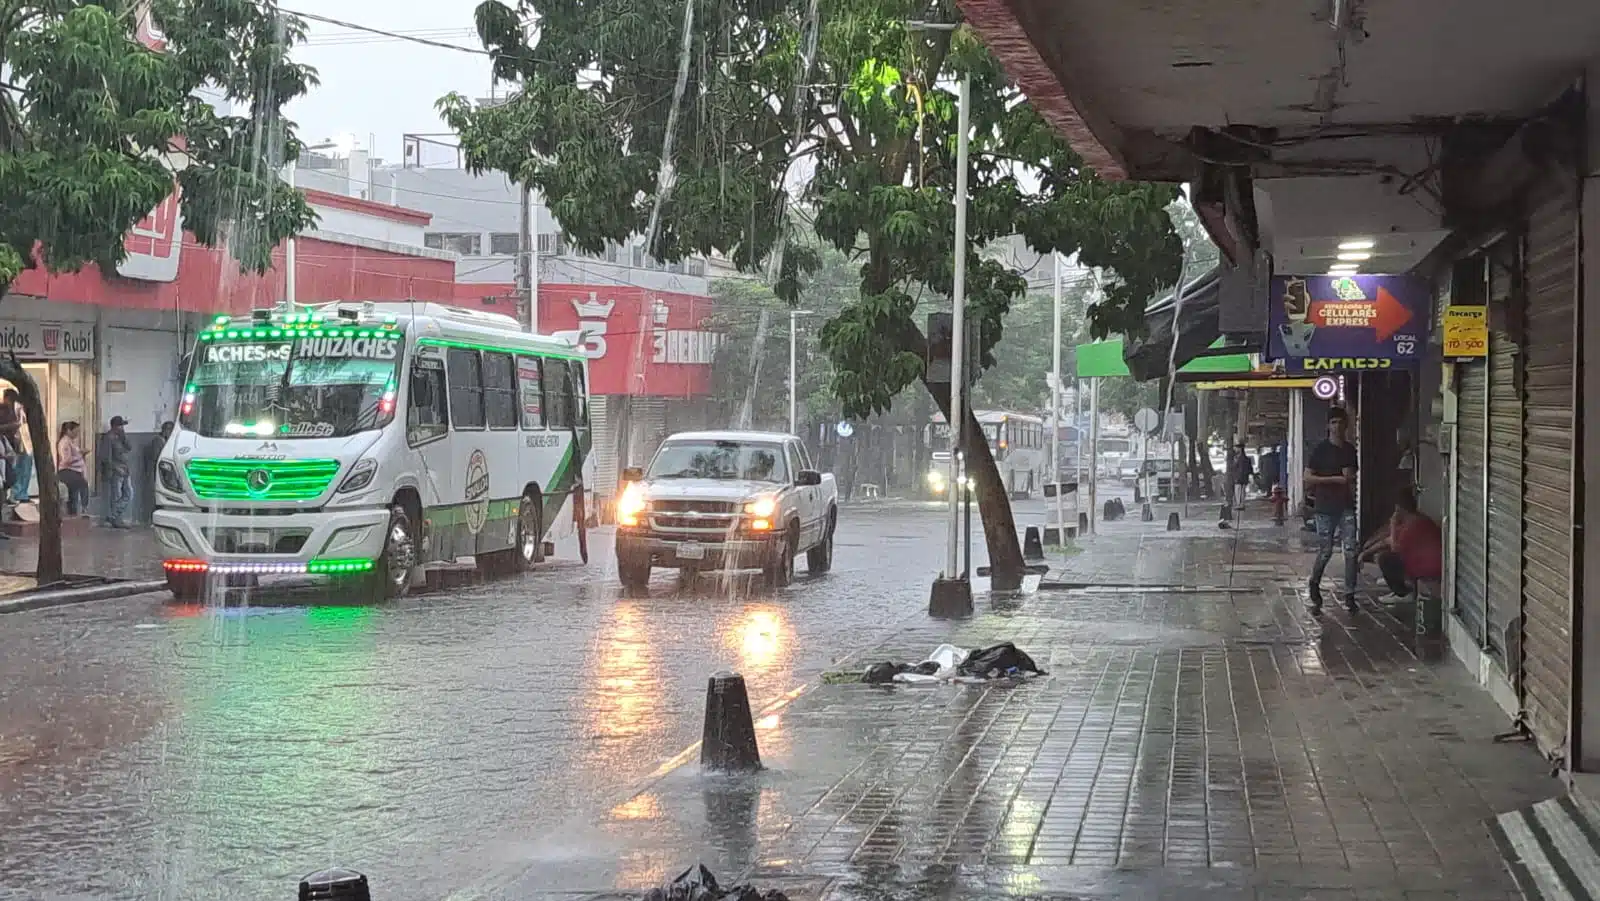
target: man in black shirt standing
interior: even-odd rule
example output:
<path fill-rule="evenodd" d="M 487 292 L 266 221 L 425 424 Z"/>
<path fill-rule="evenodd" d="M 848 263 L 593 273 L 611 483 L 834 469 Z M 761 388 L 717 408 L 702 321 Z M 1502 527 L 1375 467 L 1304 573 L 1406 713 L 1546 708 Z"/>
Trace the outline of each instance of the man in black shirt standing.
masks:
<path fill-rule="evenodd" d="M 1346 413 L 1341 409 L 1330 410 L 1327 424 L 1328 438 L 1317 445 L 1311 453 L 1303 479 L 1311 495 L 1320 547 L 1309 580 L 1312 615 L 1320 615 L 1322 607 L 1321 579 L 1333 553 L 1336 540 L 1342 547 L 1344 562 L 1344 600 L 1347 610 L 1353 614 L 1357 612 L 1355 593 L 1359 569 L 1359 541 L 1356 525 L 1354 495 L 1357 467 L 1356 447 L 1345 438 L 1348 424 Z"/>

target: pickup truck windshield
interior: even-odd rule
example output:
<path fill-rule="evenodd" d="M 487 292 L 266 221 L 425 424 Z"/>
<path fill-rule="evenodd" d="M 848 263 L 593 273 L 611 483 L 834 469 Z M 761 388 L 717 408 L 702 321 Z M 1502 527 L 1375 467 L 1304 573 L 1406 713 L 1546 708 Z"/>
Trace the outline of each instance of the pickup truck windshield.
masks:
<path fill-rule="evenodd" d="M 396 365 L 403 345 L 398 333 L 374 338 L 310 337 L 281 341 L 203 343 L 196 354 L 181 417 L 183 426 L 207 437 L 271 437 L 275 439 L 340 437 L 383 426 L 393 415 Z"/>
<path fill-rule="evenodd" d="M 647 476 L 650 480 L 682 479 L 747 480 L 784 484 L 789 481 L 782 448 L 775 444 L 757 444 L 732 441 L 672 441 L 662 446 L 651 463 Z"/>

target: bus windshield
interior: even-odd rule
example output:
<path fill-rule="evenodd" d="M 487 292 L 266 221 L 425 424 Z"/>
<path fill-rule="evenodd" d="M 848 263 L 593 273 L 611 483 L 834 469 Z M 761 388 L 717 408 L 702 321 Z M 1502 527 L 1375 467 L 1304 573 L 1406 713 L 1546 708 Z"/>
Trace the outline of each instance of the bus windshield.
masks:
<path fill-rule="evenodd" d="M 341 437 L 381 427 L 392 419 L 395 405 L 396 368 L 403 345 L 399 332 L 370 337 L 303 337 L 287 340 L 203 343 L 196 354 L 181 413 L 182 427 L 208 437 L 254 437 L 279 439 Z"/>

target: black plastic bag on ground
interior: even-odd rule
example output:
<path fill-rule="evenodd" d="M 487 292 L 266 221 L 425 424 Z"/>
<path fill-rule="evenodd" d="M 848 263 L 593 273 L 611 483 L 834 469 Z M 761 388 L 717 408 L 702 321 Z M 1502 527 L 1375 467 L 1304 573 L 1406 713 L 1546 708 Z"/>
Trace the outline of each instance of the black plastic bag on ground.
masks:
<path fill-rule="evenodd" d="M 683 872 L 664 888 L 654 888 L 645 894 L 644 901 L 790 901 L 784 893 L 775 889 L 761 892 L 749 884 L 738 885 L 724 891 L 720 887 L 714 875 L 701 863 Z"/>
<path fill-rule="evenodd" d="M 1009 641 L 985 648 L 975 649 L 958 668 L 959 675 L 987 677 L 991 675 L 1002 676 L 1028 673 L 1043 674 L 1029 655 L 1017 648 Z"/>
<path fill-rule="evenodd" d="M 869 666 L 863 676 L 863 682 L 877 684 L 884 684 L 892 682 L 895 675 L 910 669 L 906 664 L 885 662 Z"/>

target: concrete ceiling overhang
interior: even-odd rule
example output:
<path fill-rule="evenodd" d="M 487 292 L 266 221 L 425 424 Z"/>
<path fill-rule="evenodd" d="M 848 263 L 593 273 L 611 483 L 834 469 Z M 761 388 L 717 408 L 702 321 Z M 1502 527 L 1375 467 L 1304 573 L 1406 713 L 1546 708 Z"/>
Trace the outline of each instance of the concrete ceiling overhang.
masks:
<path fill-rule="evenodd" d="M 1255 0 L 959 0 L 962 11 L 1016 80 L 1086 161 L 1110 178 L 1192 179 L 1199 164 L 1191 138 L 1197 129 L 1237 132 L 1238 128 L 1270 130 L 1272 141 L 1308 146 L 1336 143 L 1351 135 L 1434 133 L 1447 124 L 1472 119 L 1517 120 L 1547 104 L 1600 50 L 1600 3 L 1588 0 Z"/>

